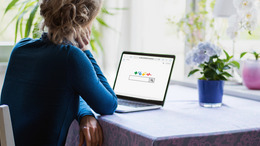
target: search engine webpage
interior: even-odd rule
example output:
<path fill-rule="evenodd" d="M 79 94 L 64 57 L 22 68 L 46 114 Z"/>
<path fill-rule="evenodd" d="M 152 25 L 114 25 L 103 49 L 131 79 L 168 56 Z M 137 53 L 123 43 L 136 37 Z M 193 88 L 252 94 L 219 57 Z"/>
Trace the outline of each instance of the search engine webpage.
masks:
<path fill-rule="evenodd" d="M 167 84 L 169 78 L 171 67 L 173 62 L 173 58 L 172 58 L 145 56 L 125 54 L 122 58 L 120 67 L 115 85 L 114 91 L 118 95 L 128 96 L 136 98 L 150 100 L 163 101 L 164 95 L 166 90 Z"/>

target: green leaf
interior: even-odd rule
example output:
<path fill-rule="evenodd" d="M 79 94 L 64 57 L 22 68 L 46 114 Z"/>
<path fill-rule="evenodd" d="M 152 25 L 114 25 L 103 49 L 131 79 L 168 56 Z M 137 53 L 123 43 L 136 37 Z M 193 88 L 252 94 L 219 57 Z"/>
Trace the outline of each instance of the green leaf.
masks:
<path fill-rule="evenodd" d="M 213 58 L 212 59 L 218 58 L 218 55 L 214 55 L 209 58 Z"/>
<path fill-rule="evenodd" d="M 218 76 L 219 80 L 223 80 L 226 81 L 227 79 L 222 75 L 220 75 Z"/>
<path fill-rule="evenodd" d="M 12 0 L 8 5 L 5 10 L 4 14 L 6 14 L 11 8 L 15 6 L 15 4 L 19 1 L 17 0 Z"/>
<path fill-rule="evenodd" d="M 91 40 L 90 43 L 92 49 L 97 55 L 98 50 L 97 52 L 97 48 L 94 40 Z"/>
<path fill-rule="evenodd" d="M 226 61 L 227 62 L 231 59 L 228 53 L 224 50 L 223 50 L 226 56 L 225 62 Z"/>
<path fill-rule="evenodd" d="M 215 5 L 215 1 L 211 1 L 210 6 L 211 9 L 214 9 Z"/>
<path fill-rule="evenodd" d="M 252 54 L 253 54 L 256 60 L 258 60 L 258 58 L 260 54 L 258 54 L 258 53 L 254 51 Z"/>
<path fill-rule="evenodd" d="M 195 73 L 199 71 L 199 69 L 195 69 L 191 71 L 190 71 L 188 75 L 188 77 L 189 77 Z"/>
<path fill-rule="evenodd" d="M 96 17 L 96 19 L 101 25 L 106 27 L 111 28 L 101 17 Z"/>
<path fill-rule="evenodd" d="M 103 52 L 104 51 L 103 47 L 99 38 L 100 38 L 101 35 L 96 29 L 94 25 L 92 28 L 92 30 L 93 42 L 94 40 L 96 45 L 97 44 L 100 48 Z"/>
<path fill-rule="evenodd" d="M 15 42 L 16 44 L 17 36 L 18 28 L 20 19 L 17 19 L 15 30 Z"/>
<path fill-rule="evenodd" d="M 109 15 L 113 15 L 112 16 L 116 14 L 109 12 L 106 8 L 102 8 L 101 11 L 101 13 Z"/>
<path fill-rule="evenodd" d="M 224 66 L 224 64 L 222 60 L 218 59 L 216 62 L 217 66 L 218 69 L 223 70 Z"/>
<path fill-rule="evenodd" d="M 198 79 L 200 80 L 207 80 L 205 76 L 204 76 L 200 78 Z"/>
<path fill-rule="evenodd" d="M 213 76 L 214 81 L 215 80 L 220 80 L 221 77 L 220 76 L 222 75 L 216 74 Z"/>
<path fill-rule="evenodd" d="M 20 27 L 19 25 L 20 29 L 20 35 L 22 39 L 23 37 L 23 18 L 22 16 L 20 23 Z"/>
<path fill-rule="evenodd" d="M 35 17 L 35 15 L 39 6 L 38 3 L 36 3 L 33 9 L 30 14 L 29 19 L 27 21 L 25 31 L 25 37 L 28 37 L 30 33 L 32 24 Z"/>
<path fill-rule="evenodd" d="M 227 77 L 232 77 L 232 75 L 227 72 L 224 72 L 221 74 Z"/>
<path fill-rule="evenodd" d="M 199 66 L 197 67 L 204 68 L 205 66 L 205 64 L 199 64 Z"/>
<path fill-rule="evenodd" d="M 17 40 L 17 35 L 19 24 L 19 22 L 22 23 L 23 17 L 26 13 L 28 11 L 24 11 L 19 17 L 17 20 L 16 24 L 15 33 L 15 44 Z M 22 32 L 21 35 L 22 37 Z M 21 26 L 21 24 L 19 25 Z M 19 28 L 21 29 L 23 28 Z M 20 30 L 20 31 L 21 31 L 22 30 Z"/>
<path fill-rule="evenodd" d="M 248 53 L 246 52 L 244 52 L 240 54 L 240 58 L 241 58 L 246 54 Z"/>
<path fill-rule="evenodd" d="M 229 63 L 228 64 L 239 69 L 240 68 L 240 64 L 236 61 L 232 61 Z"/>
<path fill-rule="evenodd" d="M 93 34 L 92 32 L 93 40 L 93 42 L 94 40 L 96 44 L 100 47 L 101 51 L 104 51 L 104 49 L 99 38 L 100 38 L 100 34 L 94 27 L 92 30 Z"/>
<path fill-rule="evenodd" d="M 258 55 L 258 53 L 254 51 L 253 52 L 252 54 L 254 55 Z"/>
<path fill-rule="evenodd" d="M 3 30 L 1 33 L 7 29 L 5 28 L 8 28 L 11 23 L 15 20 L 17 21 L 17 19 L 22 19 L 22 18 L 29 10 L 29 9 L 33 4 L 34 3 L 36 2 L 32 1 L 34 2 L 30 2 L 30 0 L 26 1 L 24 1 L 22 5 L 18 8 L 18 12 L 17 13 L 8 24 Z M 17 38 L 17 32 L 15 37 Z"/>
<path fill-rule="evenodd" d="M 214 63 L 216 62 L 211 62 L 213 63 L 209 64 L 209 68 L 213 69 L 211 70 L 216 70 L 218 68 L 217 64 Z"/>
<path fill-rule="evenodd" d="M 208 79 L 213 80 L 215 80 L 214 77 L 217 73 L 216 72 L 216 71 L 208 68 L 208 70 L 207 68 L 204 72 L 204 76 Z"/>

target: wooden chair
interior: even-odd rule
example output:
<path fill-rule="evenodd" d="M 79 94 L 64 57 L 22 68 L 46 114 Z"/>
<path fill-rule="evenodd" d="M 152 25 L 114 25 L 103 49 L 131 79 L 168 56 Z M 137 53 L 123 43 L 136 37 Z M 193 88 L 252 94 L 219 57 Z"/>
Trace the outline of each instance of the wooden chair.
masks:
<path fill-rule="evenodd" d="M 13 131 L 11 121 L 9 109 L 10 108 L 6 105 L 0 105 L 0 146 L 15 146 L 13 134 Z"/>

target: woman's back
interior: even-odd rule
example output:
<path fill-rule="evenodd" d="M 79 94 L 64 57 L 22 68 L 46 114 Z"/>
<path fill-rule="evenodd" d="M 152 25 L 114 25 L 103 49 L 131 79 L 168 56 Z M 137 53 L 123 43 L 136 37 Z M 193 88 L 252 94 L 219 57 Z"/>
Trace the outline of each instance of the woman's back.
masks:
<path fill-rule="evenodd" d="M 105 78 L 87 46 L 90 40 L 91 28 L 92 22 L 95 18 L 100 10 L 102 2 L 101 0 L 42 0 L 40 3 L 40 13 L 43 18 L 42 31 L 45 27 L 48 32 L 43 34 L 42 38 L 34 40 L 29 38 L 24 39 L 15 46 L 12 52 L 6 74 L 5 80 L 3 85 L 0 104 L 5 104 L 9 105 L 15 140 L 15 144 L 19 146 L 64 145 L 69 126 L 74 119 L 79 119 L 81 126 L 92 130 L 80 130 L 80 143 L 83 143 L 83 136 L 88 145 L 101 145 L 102 141 L 102 133 L 101 129 L 93 115 L 91 109 L 100 114 L 112 114 L 115 110 L 117 106 L 117 99 L 115 94 Z"/>
<path fill-rule="evenodd" d="M 101 69 L 95 67 L 96 62 L 92 60 L 90 52 L 85 52 L 85 54 L 79 49 L 70 45 L 56 45 L 45 39 L 37 39 L 35 40 L 27 38 L 19 42 L 15 47 L 11 55 L 1 95 L 1 104 L 8 104 L 10 108 L 11 118 L 12 120 L 16 145 L 64 145 L 66 136 L 70 123 L 77 118 L 79 103 L 79 95 L 81 95 L 95 111 L 104 114 L 113 113 L 116 107 L 116 97 L 100 70 Z M 96 96 L 103 96 L 100 99 Z M 102 75 L 97 75 L 99 71 Z M 91 93 L 92 90 L 97 93 Z"/>

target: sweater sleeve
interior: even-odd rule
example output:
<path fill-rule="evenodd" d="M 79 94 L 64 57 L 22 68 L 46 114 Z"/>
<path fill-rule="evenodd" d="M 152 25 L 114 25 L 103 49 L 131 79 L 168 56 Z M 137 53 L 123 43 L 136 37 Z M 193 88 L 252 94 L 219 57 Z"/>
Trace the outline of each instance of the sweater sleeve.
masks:
<path fill-rule="evenodd" d="M 101 70 L 93 56 L 89 50 L 88 50 L 84 51 L 84 52 L 87 56 L 91 62 L 94 68 L 97 75 L 97 76 L 102 83 L 109 92 L 115 96 L 116 96 L 113 90 L 109 84 L 106 78 L 103 74 Z"/>
<path fill-rule="evenodd" d="M 89 106 L 87 104 L 82 98 L 83 97 L 79 97 L 79 106 L 77 118 L 78 122 L 80 123 L 80 122 L 82 118 L 83 117 L 87 115 L 91 115 L 94 116 L 94 115 L 91 110 Z"/>
<path fill-rule="evenodd" d="M 72 46 L 72 48 L 69 54 L 68 63 L 69 68 L 68 73 L 69 80 L 71 83 L 73 90 L 77 92 L 96 113 L 103 114 L 113 114 L 117 106 L 117 97 L 105 78 L 96 62 L 89 50 L 84 52 L 83 52 L 77 48 Z"/>

